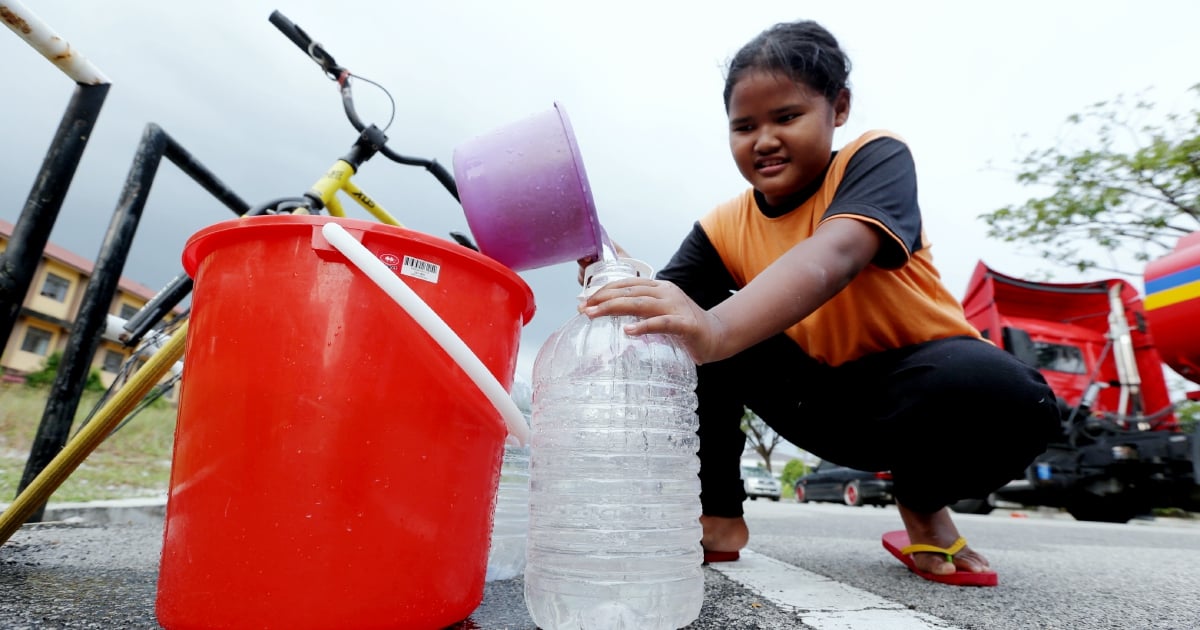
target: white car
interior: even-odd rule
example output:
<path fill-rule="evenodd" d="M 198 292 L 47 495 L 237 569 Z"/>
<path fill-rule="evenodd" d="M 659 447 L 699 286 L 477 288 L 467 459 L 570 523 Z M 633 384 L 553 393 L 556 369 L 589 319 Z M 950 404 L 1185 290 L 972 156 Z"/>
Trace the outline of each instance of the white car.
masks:
<path fill-rule="evenodd" d="M 781 496 L 781 484 L 765 468 L 742 466 L 741 471 L 746 494 L 752 501 L 760 497 L 768 498 L 773 501 L 779 501 Z"/>

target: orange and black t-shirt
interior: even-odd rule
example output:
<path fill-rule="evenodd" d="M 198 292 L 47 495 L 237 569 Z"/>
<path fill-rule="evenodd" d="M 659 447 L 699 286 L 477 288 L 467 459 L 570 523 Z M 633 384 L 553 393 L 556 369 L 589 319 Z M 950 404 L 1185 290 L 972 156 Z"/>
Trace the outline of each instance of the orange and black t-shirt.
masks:
<path fill-rule="evenodd" d="M 708 309 L 748 283 L 792 247 L 812 235 L 822 223 L 835 217 L 867 222 L 884 237 L 880 252 L 841 292 L 785 332 L 815 360 L 834 366 L 877 352 L 958 335 L 979 335 L 964 317 L 962 307 L 942 284 L 926 243 L 917 202 L 915 170 L 910 151 L 899 137 L 884 131 L 867 132 L 834 154 L 823 178 L 782 207 L 769 207 L 760 193 L 750 189 L 704 216 L 658 277 L 675 282 L 702 306 Z"/>

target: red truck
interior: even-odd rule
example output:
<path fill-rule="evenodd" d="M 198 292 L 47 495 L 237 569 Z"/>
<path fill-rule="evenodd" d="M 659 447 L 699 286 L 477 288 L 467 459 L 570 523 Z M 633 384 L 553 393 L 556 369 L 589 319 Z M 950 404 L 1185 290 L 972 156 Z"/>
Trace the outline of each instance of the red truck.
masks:
<path fill-rule="evenodd" d="M 1157 508 L 1176 507 L 1191 511 L 1200 511 L 1200 429 L 1185 433 L 1180 427 L 1164 373 L 1164 364 L 1187 379 L 1200 384 L 1200 231 L 1181 238 L 1173 252 L 1148 264 L 1144 271 L 1145 299 L 1131 283 L 1118 278 L 1070 284 L 1028 281 L 1002 274 L 979 262 L 962 301 L 966 315 L 983 335 L 1041 371 L 1060 399 L 1062 430 L 1058 438 L 1028 467 L 1024 479 L 1017 479 L 989 497 L 964 501 L 954 506 L 957 511 L 987 513 L 997 500 L 1064 508 L 1078 520 L 1124 522 Z M 1196 391 L 1186 395 L 1196 401 Z"/>

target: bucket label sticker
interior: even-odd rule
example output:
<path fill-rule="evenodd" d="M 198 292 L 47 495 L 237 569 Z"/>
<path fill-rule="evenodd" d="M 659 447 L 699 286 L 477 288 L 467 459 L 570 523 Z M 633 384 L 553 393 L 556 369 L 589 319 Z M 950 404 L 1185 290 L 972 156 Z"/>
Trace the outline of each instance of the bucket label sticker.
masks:
<path fill-rule="evenodd" d="M 437 283 L 440 272 L 440 265 L 430 262 L 405 255 L 403 261 L 400 272 L 401 274 L 435 283 Z"/>

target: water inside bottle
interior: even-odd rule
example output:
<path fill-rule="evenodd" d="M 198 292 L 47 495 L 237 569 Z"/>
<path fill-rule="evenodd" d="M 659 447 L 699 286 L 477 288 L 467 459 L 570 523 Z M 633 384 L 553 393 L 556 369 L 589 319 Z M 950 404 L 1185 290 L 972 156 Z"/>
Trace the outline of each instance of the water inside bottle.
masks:
<path fill-rule="evenodd" d="M 621 318 L 573 316 L 544 343 L 533 366 L 529 515 L 523 588 L 526 606 L 535 625 L 546 630 L 676 630 L 698 619 L 704 597 L 701 514 L 694 364 L 670 337 L 658 335 L 631 337 L 623 334 Z M 611 261 L 615 248 L 605 237 L 606 259 L 589 267 L 588 287 L 595 288 L 622 278 L 652 275 L 646 263 L 627 258 Z"/>

